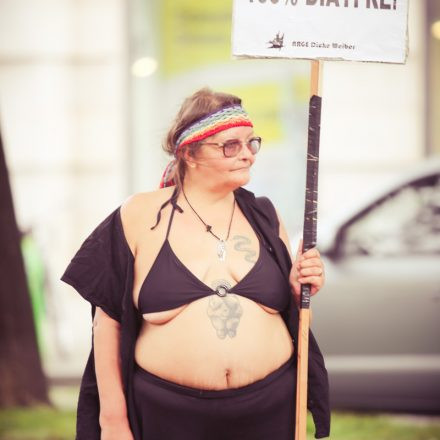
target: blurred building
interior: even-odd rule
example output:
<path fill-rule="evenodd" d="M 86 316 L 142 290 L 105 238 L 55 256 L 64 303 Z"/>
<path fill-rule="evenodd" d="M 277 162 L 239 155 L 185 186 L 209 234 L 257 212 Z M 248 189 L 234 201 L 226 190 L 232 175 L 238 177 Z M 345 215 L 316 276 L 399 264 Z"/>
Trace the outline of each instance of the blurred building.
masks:
<path fill-rule="evenodd" d="M 21 228 L 32 228 L 48 266 L 48 320 L 45 324 L 46 343 L 51 347 L 45 361 L 46 371 L 52 376 L 79 375 L 90 348 L 91 323 L 88 304 L 58 279 L 79 245 L 96 225 L 131 193 L 156 189 L 168 158 L 161 149 L 161 142 L 184 97 L 203 86 L 239 94 L 265 142 L 252 171 L 252 179 L 247 187 L 258 195 L 268 195 L 279 209 L 289 232 L 293 233 L 302 227 L 307 130 L 309 62 L 301 60 L 230 60 L 231 0 L 212 0 L 208 2 L 193 0 L 91 0 L 74 2 L 62 0 L 3 0 L 0 4 L 0 125 L 5 145 L 18 221 Z M 324 62 L 323 95 L 319 188 L 319 217 L 386 183 L 398 172 L 429 156 L 440 153 L 440 130 L 436 122 L 440 112 L 440 10 L 437 0 L 410 1 L 409 26 L 409 57 L 405 66 L 374 63 Z"/>

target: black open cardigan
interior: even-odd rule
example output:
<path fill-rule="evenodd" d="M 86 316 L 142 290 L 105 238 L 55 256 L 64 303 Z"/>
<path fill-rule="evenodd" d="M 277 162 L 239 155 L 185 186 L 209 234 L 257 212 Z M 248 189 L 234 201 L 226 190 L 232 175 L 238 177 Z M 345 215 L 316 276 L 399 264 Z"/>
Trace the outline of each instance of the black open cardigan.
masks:
<path fill-rule="evenodd" d="M 132 298 L 134 271 L 134 257 L 128 245 L 123 230 L 119 206 L 100 223 L 85 240 L 70 262 L 60 279 L 75 288 L 92 305 L 92 320 L 97 306 L 101 307 L 108 315 L 120 323 L 121 338 L 120 351 L 122 375 L 129 421 L 135 439 L 141 438 L 135 412 L 132 387 L 135 342 L 142 322 L 142 317 L 136 310 Z M 263 244 L 274 256 L 284 275 L 288 280 L 292 264 L 290 255 L 284 243 L 279 236 L 279 224 L 273 204 L 267 197 L 256 197 L 252 192 L 241 187 L 234 191 L 236 200 L 240 208 L 254 230 L 259 236 Z M 328 376 L 323 357 L 311 330 L 309 335 L 308 386 L 307 406 L 312 414 L 315 426 L 315 438 L 322 438 L 330 436 L 330 416 Z M 77 424 L 76 440 L 100 440 L 99 409 L 99 398 L 94 365 L 93 338 L 93 326 L 92 328 L 91 350 L 82 378 L 77 409 Z M 299 314 L 293 295 L 291 295 L 287 310 L 280 312 L 292 338 L 296 355 Z"/>

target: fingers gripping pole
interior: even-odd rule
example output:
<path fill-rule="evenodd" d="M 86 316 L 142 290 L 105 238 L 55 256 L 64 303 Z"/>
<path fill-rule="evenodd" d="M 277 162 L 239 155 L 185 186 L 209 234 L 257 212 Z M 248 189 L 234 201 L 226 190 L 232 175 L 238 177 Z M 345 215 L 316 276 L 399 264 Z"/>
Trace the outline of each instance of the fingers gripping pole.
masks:
<path fill-rule="evenodd" d="M 321 114 L 321 98 L 319 94 L 322 62 L 318 60 L 313 60 L 311 71 L 311 94 L 309 106 L 308 143 L 307 158 L 306 189 L 303 234 L 303 253 L 316 246 L 317 226 L 319 149 Z M 310 315 L 310 284 L 301 284 L 301 289 L 298 336 L 297 371 L 296 414 L 295 440 L 306 440 L 307 414 L 307 391 L 308 369 L 308 358 Z"/>

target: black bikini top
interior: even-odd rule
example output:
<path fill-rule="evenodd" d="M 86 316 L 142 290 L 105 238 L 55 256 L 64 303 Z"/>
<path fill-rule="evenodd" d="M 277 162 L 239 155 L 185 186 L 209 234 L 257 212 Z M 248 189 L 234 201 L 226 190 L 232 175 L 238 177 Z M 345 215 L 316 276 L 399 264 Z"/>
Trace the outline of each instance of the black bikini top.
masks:
<path fill-rule="evenodd" d="M 172 198 L 161 206 L 161 210 L 170 200 L 173 205 L 165 240 L 156 258 L 139 291 L 138 309 L 141 314 L 169 310 L 213 294 L 224 296 L 229 292 L 246 297 L 280 312 L 287 307 L 289 298 L 285 289 L 290 293 L 290 287 L 283 275 L 274 258 L 259 239 L 260 249 L 258 260 L 246 275 L 237 283 L 231 287 L 219 285 L 215 291 L 194 275 L 178 258 L 170 245 L 168 237 L 175 210 L 183 211 L 177 204 L 173 194 Z M 152 229 L 156 226 L 160 219 L 160 210 L 157 223 Z"/>

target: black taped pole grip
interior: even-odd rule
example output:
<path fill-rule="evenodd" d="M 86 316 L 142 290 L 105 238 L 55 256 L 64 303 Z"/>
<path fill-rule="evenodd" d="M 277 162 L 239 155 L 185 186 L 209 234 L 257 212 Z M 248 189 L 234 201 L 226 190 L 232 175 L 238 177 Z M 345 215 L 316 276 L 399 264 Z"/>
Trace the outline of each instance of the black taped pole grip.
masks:
<path fill-rule="evenodd" d="M 306 188 L 303 233 L 303 253 L 316 246 L 317 234 L 317 219 L 318 197 L 318 179 L 320 134 L 321 112 L 322 97 L 316 95 L 312 95 L 309 102 L 308 148 L 307 153 Z M 310 298 L 311 284 L 301 284 L 300 308 L 310 309 Z"/>

